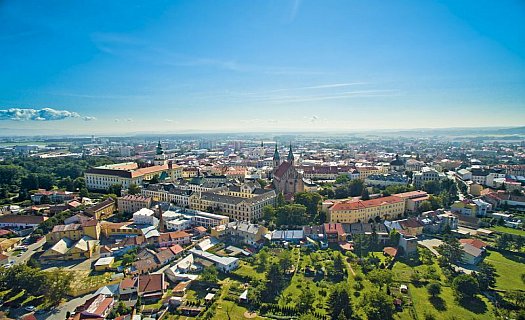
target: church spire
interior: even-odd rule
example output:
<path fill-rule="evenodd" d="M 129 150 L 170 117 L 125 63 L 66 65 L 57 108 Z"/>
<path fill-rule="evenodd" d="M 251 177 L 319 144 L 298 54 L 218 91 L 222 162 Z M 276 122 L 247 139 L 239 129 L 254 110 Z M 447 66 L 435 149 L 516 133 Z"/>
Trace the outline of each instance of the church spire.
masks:
<path fill-rule="evenodd" d="M 280 164 L 280 155 L 278 149 L 277 144 L 276 142 L 275 149 L 273 157 L 273 162 L 274 168 L 278 167 Z"/>
<path fill-rule="evenodd" d="M 287 157 L 288 162 L 292 163 L 292 165 L 294 161 L 294 157 L 292 149 L 292 144 L 290 143 L 288 156 Z"/>
<path fill-rule="evenodd" d="M 161 155 L 165 153 L 164 152 L 160 141 L 159 139 L 158 144 L 156 148 L 156 153 L 157 155 Z"/>

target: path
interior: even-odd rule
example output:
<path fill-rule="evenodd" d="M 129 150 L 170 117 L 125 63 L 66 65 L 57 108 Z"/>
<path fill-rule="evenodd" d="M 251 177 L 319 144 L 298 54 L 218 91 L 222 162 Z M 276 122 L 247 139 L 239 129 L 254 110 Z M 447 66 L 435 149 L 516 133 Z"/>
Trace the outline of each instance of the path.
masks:
<path fill-rule="evenodd" d="M 66 319 L 66 315 L 67 311 L 73 312 L 77 306 L 84 304 L 87 300 L 94 296 L 94 293 L 92 293 L 84 296 L 80 297 L 70 300 L 52 311 L 42 314 L 35 314 L 35 317 L 39 320 L 47 319 L 50 320 L 62 320 Z"/>

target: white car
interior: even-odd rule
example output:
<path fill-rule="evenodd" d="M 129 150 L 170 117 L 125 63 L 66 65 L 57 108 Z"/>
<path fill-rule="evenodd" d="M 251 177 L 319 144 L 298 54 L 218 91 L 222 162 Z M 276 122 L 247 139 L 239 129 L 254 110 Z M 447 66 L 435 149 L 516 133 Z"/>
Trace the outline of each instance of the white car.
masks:
<path fill-rule="evenodd" d="M 35 310 L 35 306 L 28 306 L 23 309 L 29 312 L 31 312 Z"/>

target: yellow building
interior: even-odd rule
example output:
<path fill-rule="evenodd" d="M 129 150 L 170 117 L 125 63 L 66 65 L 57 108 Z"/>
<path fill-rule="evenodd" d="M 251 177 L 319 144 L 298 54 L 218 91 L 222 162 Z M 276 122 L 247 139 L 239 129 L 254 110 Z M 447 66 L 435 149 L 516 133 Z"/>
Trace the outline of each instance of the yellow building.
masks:
<path fill-rule="evenodd" d="M 97 271 L 107 271 L 112 269 L 113 267 L 114 261 L 114 257 L 105 257 L 98 259 L 94 266 L 96 272 Z"/>
<path fill-rule="evenodd" d="M 107 198 L 107 199 L 98 203 L 91 207 L 86 209 L 85 213 L 93 217 L 95 217 L 95 219 L 100 220 L 113 214 L 116 209 L 116 205 L 115 201 L 111 198 Z"/>
<path fill-rule="evenodd" d="M 93 219 L 79 224 L 56 225 L 51 232 L 46 235 L 46 242 L 51 243 L 55 243 L 59 242 L 62 238 L 68 238 L 75 241 L 80 240 L 83 236 L 88 236 L 93 239 L 97 240 L 100 239 L 101 227 L 97 220 Z"/>
<path fill-rule="evenodd" d="M 131 222 L 114 223 L 105 221 L 101 222 L 101 230 L 102 234 L 106 237 L 117 236 L 132 236 L 143 235 L 142 229 L 138 228 Z"/>
<path fill-rule="evenodd" d="M 90 258 L 92 257 L 98 245 L 99 241 L 86 236 L 77 241 L 67 238 L 63 238 L 61 239 L 41 255 L 40 258 L 46 260 L 78 260 Z"/>
<path fill-rule="evenodd" d="M 355 168 L 359 173 L 359 179 L 364 180 L 369 176 L 372 175 L 387 173 L 388 171 L 386 167 L 380 166 L 359 166 Z"/>
<path fill-rule="evenodd" d="M 329 208 L 327 218 L 329 223 L 345 223 L 368 222 L 371 218 L 373 221 L 377 217 L 382 219 L 389 218 L 396 218 L 402 216 L 405 210 L 405 200 L 402 198 L 394 196 L 390 196 L 380 198 L 367 200 L 347 201 L 338 202 Z"/>

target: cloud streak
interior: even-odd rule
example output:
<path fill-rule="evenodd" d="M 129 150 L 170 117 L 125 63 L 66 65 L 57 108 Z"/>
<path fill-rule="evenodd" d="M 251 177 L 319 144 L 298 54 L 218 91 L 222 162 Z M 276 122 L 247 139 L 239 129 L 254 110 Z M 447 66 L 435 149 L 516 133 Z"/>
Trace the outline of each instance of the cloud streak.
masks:
<path fill-rule="evenodd" d="M 27 108 L 12 108 L 0 110 L 0 120 L 28 121 L 49 121 L 62 120 L 70 118 L 77 118 L 81 116 L 78 113 L 65 110 L 58 110 L 50 108 L 35 109 Z"/>

